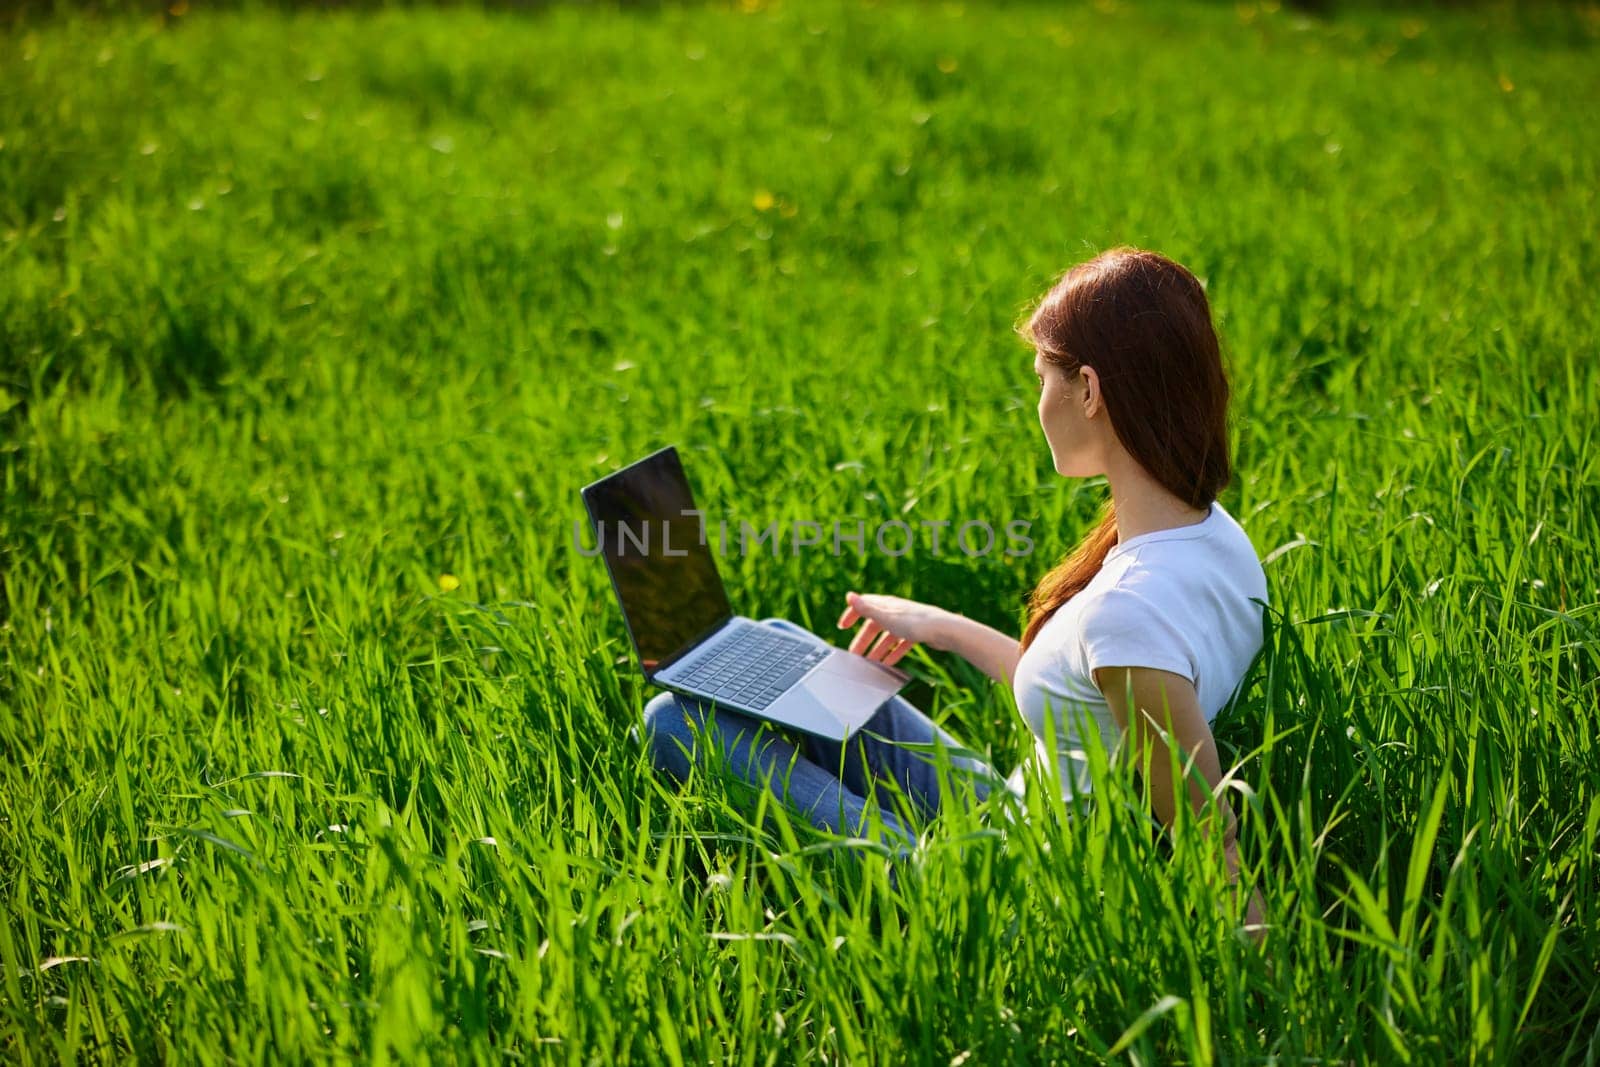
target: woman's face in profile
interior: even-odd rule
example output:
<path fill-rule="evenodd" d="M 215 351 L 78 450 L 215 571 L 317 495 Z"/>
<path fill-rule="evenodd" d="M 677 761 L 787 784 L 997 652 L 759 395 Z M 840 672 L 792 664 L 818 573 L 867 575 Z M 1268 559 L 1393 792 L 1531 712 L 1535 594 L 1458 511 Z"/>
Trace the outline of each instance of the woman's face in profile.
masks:
<path fill-rule="evenodd" d="M 1082 368 L 1069 374 L 1061 366 L 1046 359 L 1036 350 L 1033 369 L 1039 388 L 1038 416 L 1058 474 L 1068 477 L 1090 477 L 1104 473 L 1097 422 L 1086 413 L 1085 393 L 1087 381 Z"/>

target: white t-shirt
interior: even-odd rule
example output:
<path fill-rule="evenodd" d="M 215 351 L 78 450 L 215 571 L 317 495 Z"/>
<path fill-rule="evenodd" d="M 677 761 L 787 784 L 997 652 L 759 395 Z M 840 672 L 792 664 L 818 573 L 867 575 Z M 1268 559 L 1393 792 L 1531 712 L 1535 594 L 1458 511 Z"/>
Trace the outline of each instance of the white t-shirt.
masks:
<path fill-rule="evenodd" d="M 1262 643 L 1262 607 L 1251 598 L 1267 603 L 1266 577 L 1247 533 L 1219 502 L 1213 502 L 1206 518 L 1196 524 L 1153 531 L 1114 545 L 1097 575 L 1044 624 L 1014 670 L 1013 687 L 1018 707 L 1036 741 L 1032 760 L 1049 760 L 1043 736 L 1047 704 L 1055 713 L 1055 730 L 1064 796 L 1089 792 L 1088 767 L 1076 726 L 1079 715 L 1098 726 L 1104 750 L 1111 753 L 1122 735 L 1090 671 L 1105 666 L 1146 666 L 1182 675 L 1194 682 L 1208 724 L 1232 698 Z M 1023 766 L 1018 767 L 1006 784 L 1015 795 L 1023 795 Z"/>

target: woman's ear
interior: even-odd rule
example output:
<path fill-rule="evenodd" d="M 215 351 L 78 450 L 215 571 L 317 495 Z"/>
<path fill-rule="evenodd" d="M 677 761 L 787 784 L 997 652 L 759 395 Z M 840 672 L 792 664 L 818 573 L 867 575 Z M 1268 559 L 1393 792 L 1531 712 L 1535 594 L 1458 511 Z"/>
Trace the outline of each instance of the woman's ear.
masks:
<path fill-rule="evenodd" d="M 1102 403 L 1098 373 L 1092 366 L 1084 365 L 1079 368 L 1083 392 L 1081 399 L 1085 418 L 1093 418 L 1101 409 Z"/>

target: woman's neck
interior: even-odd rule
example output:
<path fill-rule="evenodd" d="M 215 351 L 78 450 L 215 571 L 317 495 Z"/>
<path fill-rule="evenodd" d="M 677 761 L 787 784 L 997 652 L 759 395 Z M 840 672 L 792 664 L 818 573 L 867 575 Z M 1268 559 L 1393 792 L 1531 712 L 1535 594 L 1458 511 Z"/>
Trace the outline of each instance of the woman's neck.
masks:
<path fill-rule="evenodd" d="M 1193 508 L 1157 482 L 1130 456 L 1123 456 L 1120 463 L 1108 464 L 1107 477 L 1114 505 L 1119 544 L 1147 533 L 1197 524 L 1205 519 L 1209 512 L 1207 508 Z"/>

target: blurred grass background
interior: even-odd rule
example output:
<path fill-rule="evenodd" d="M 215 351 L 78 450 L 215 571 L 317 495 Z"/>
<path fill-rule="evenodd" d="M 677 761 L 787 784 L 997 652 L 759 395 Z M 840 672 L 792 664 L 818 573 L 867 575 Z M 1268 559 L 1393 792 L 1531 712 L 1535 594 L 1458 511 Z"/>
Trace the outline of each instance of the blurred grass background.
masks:
<path fill-rule="evenodd" d="M 0 38 L 0 740 L 1 1046 L 9 1058 L 362 1059 L 927 1060 L 1490 1060 L 1593 1057 L 1597 1036 L 1597 488 L 1596 7 L 1301 10 L 1265 3 L 1187 7 L 1116 1 L 1082 6 L 879 3 L 330 11 L 261 8 L 19 16 Z M 572 550 L 579 486 L 667 442 L 679 445 L 702 503 L 733 520 L 1027 519 L 1037 546 L 1031 558 L 803 553 L 723 562 L 737 608 L 830 629 L 847 587 L 912 595 L 1014 630 L 1029 585 L 1085 529 L 1104 488 L 1055 478 L 1034 417 L 1030 355 L 1010 326 L 1060 270 L 1121 241 L 1163 250 L 1207 281 L 1235 391 L 1236 480 L 1222 496 L 1269 562 L 1275 628 L 1247 695 L 1217 726 L 1227 760 L 1243 758 L 1245 836 L 1270 909 L 1269 970 L 1222 923 L 1200 849 L 1163 856 L 1108 804 L 1091 834 L 1038 811 L 1033 830 L 1000 838 L 951 819 L 924 879 L 891 891 L 879 865 L 838 867 L 780 812 L 753 824 L 719 781 L 665 790 L 624 736 L 645 698 L 601 565 Z M 1008 694 L 959 662 L 921 657 L 912 699 L 1008 770 L 1027 743 Z"/>

